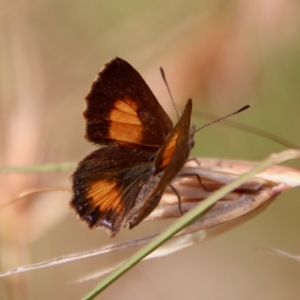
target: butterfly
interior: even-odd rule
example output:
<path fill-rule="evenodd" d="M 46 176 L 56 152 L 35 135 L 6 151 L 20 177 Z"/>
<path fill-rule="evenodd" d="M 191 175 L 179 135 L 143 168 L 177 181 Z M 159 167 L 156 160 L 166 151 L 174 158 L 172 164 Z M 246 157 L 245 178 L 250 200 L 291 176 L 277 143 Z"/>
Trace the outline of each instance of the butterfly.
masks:
<path fill-rule="evenodd" d="M 127 62 L 120 58 L 115 58 L 104 66 L 93 83 L 90 91 L 86 98 L 86 107 L 84 114 L 86 121 L 86 139 L 100 147 L 85 157 L 79 164 L 72 176 L 73 197 L 70 203 L 82 220 L 86 221 L 90 228 L 101 227 L 105 229 L 111 237 L 117 234 L 122 226 L 129 225 L 130 229 L 136 226 L 152 212 L 159 203 L 164 191 L 184 165 L 194 144 L 193 137 L 195 129 L 190 126 L 190 121 L 192 109 L 192 100 L 188 101 L 180 118 L 175 126 L 139 73 Z"/>

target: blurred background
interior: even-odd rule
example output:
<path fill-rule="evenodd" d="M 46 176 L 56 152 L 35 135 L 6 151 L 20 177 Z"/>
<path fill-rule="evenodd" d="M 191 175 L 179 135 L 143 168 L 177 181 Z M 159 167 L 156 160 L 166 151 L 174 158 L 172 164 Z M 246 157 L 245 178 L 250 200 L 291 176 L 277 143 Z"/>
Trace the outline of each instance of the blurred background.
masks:
<path fill-rule="evenodd" d="M 0 166 L 13 166 L 80 161 L 94 147 L 84 140 L 84 120 L 82 116 L 85 98 L 96 75 L 105 63 L 118 56 L 126 60 L 139 71 L 172 119 L 177 120 L 159 70 L 160 65 L 164 68 L 179 113 L 189 97 L 193 99 L 195 115 L 192 122 L 198 126 L 207 122 L 196 117 L 196 111 L 210 112 L 220 116 L 233 111 L 248 103 L 254 104 L 251 109 L 231 119 L 268 131 L 299 145 L 300 77 L 300 6 L 297 0 L 167 1 L 87 1 L 69 0 L 17 1 L 1 0 L 0 23 Z M 299 190 L 295 189 L 284 193 L 262 214 L 245 224 L 216 238 L 166 257 L 141 263 L 106 290 L 101 297 L 124 299 L 183 299 L 299 299 L 300 264 L 293 260 L 259 253 L 258 249 L 275 247 L 294 254 L 300 254 L 299 219 L 300 209 Z M 151 234 L 167 226 L 170 222 L 146 222 L 132 231 L 125 229 L 112 241 L 103 230 L 90 230 L 76 219 L 75 213 L 67 208 L 71 195 L 67 192 L 55 192 L 27 198 L 1 211 L 0 224 L 1 239 L 0 244 L 2 271 L 12 268 Z M 74 280 L 129 256 L 135 249 L 119 252 L 0 279 L 0 299 L 77 299 L 97 282 L 74 284 Z M 271 153 L 281 151 L 284 147 L 262 137 L 217 124 L 196 134 L 192 156 L 256 160 L 261 160 Z M 37 187 L 70 186 L 70 172 L 61 173 L 0 175 L 0 203 L 4 204 L 23 192 Z M 299 160 L 285 164 L 299 168 Z"/>

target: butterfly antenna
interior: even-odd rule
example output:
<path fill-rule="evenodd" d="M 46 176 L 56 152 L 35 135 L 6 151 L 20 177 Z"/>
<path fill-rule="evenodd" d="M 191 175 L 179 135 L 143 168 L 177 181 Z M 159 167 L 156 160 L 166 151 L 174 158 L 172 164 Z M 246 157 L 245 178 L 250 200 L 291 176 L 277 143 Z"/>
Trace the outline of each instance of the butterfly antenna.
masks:
<path fill-rule="evenodd" d="M 239 113 L 251 107 L 251 105 L 247 105 L 234 112 L 220 118 L 209 123 L 208 123 L 201 127 L 196 130 L 195 131 L 195 132 L 199 131 L 204 128 L 220 121 L 234 115 Z"/>
<path fill-rule="evenodd" d="M 169 95 L 175 111 L 177 116 L 177 119 L 179 119 L 179 115 L 177 109 L 175 105 L 175 103 L 172 96 L 168 83 L 166 79 L 164 71 L 162 67 L 160 67 L 160 71 L 163 79 L 168 91 Z"/>

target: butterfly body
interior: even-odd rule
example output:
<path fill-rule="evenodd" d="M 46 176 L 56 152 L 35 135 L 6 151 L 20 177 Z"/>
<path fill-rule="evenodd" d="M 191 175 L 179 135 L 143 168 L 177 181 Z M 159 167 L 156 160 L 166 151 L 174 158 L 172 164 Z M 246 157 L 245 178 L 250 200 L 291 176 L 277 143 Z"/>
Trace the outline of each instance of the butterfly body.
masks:
<path fill-rule="evenodd" d="M 171 182 L 187 160 L 190 150 L 193 145 L 193 129 L 190 130 L 190 119 L 192 107 L 191 99 L 187 103 L 183 113 L 175 127 L 141 76 L 130 64 L 120 58 L 116 58 L 105 66 L 94 82 L 90 92 L 86 98 L 87 107 L 84 113 L 86 120 L 86 138 L 101 147 L 82 159 L 73 175 L 73 197 L 71 201 L 71 205 L 82 219 L 86 221 L 90 227 L 104 227 L 112 237 L 120 230 L 121 226 L 128 224 L 130 228 L 139 224 L 158 204 L 165 189 Z"/>

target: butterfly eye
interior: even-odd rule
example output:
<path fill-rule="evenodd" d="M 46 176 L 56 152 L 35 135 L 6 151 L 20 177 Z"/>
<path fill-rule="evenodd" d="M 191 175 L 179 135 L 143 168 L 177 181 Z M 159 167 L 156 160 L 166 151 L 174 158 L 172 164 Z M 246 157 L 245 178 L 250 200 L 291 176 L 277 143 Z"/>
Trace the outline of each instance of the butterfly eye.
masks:
<path fill-rule="evenodd" d="M 193 148 L 195 144 L 193 139 L 191 139 L 193 138 L 189 139 L 188 143 L 189 149 Z"/>
<path fill-rule="evenodd" d="M 188 142 L 189 149 L 193 148 L 195 144 L 193 138 L 195 131 L 196 130 L 194 124 L 190 129 L 189 133 L 189 137 Z"/>

